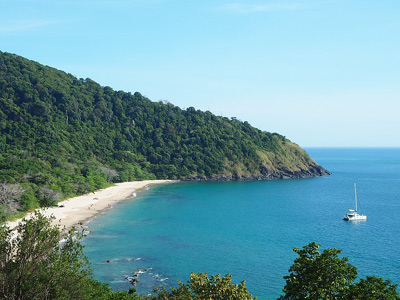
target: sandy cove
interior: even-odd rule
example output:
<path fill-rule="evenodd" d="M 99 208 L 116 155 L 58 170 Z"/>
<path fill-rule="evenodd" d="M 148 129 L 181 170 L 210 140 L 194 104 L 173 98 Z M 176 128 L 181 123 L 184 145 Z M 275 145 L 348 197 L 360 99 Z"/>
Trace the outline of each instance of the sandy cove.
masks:
<path fill-rule="evenodd" d="M 138 181 L 119 183 L 113 186 L 87 194 L 64 200 L 58 203 L 58 207 L 52 207 L 44 209 L 39 209 L 47 216 L 54 216 L 53 224 L 58 224 L 62 227 L 70 228 L 75 225 L 82 223 L 93 217 L 105 209 L 112 207 L 113 204 L 121 200 L 131 197 L 134 192 L 144 188 L 149 185 L 173 182 L 172 180 L 148 180 L 144 181 Z M 17 219 L 19 220 L 5 223 L 10 229 L 14 229 L 22 219 Z M 29 218 L 33 213 L 29 213 L 25 218 Z"/>

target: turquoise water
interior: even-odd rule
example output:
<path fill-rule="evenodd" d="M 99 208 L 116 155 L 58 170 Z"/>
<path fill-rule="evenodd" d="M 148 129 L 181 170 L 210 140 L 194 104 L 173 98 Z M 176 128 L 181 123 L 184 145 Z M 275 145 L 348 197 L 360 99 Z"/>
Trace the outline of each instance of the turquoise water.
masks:
<path fill-rule="evenodd" d="M 400 284 L 400 181 L 400 149 L 307 149 L 310 156 L 334 174 L 328 177 L 277 181 L 176 183 L 149 187 L 148 191 L 139 191 L 135 199 L 124 201 L 91 222 L 88 229 L 93 231 L 85 240 L 85 252 L 92 263 L 95 278 L 108 283 L 115 289 L 127 289 L 132 285 L 123 278 L 139 269 L 151 269 L 139 276 L 138 292 L 150 292 L 154 285 L 175 286 L 178 280 L 186 281 L 191 272 L 207 272 L 211 274 L 232 274 L 235 282 L 246 280 L 246 284 L 251 293 L 261 299 L 278 299 L 285 282 L 283 278 L 296 256 L 292 251 L 292 247 L 300 247 L 312 241 L 320 243 L 323 248 L 335 247 L 343 250 L 343 255 L 349 257 L 351 263 L 358 267 L 359 276 L 374 275 L 389 279 Z M 355 223 L 342 221 L 343 214 L 354 205 L 353 182 L 357 184 L 360 211 L 368 216 L 368 221 Z"/>

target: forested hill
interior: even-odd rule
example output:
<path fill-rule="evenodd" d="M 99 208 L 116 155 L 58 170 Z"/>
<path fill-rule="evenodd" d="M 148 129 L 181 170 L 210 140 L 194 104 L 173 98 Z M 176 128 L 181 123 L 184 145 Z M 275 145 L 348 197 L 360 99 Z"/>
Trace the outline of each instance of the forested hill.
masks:
<path fill-rule="evenodd" d="M 28 209 L 33 201 L 46 205 L 46 192 L 64 197 L 79 194 L 103 187 L 110 181 L 127 181 L 151 178 L 202 179 L 267 179 L 320 176 L 328 174 L 326 170 L 318 165 L 298 146 L 276 133 L 263 132 L 253 127 L 249 123 L 217 116 L 209 112 L 203 112 L 192 107 L 184 110 L 169 103 L 153 102 L 137 92 L 133 94 L 104 87 L 89 79 L 78 79 L 71 75 L 13 54 L 0 52 L 0 183 L 18 184 L 24 192 L 19 204 Z"/>

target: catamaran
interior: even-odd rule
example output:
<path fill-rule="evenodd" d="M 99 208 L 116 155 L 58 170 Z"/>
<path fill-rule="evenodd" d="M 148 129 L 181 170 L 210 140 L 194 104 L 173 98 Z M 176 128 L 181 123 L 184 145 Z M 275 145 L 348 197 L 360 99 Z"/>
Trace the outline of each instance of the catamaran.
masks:
<path fill-rule="evenodd" d="M 366 215 L 358 214 L 357 209 L 357 196 L 356 185 L 354 182 L 355 196 L 355 210 L 351 209 L 350 208 L 348 213 L 344 215 L 343 220 L 350 221 L 366 220 L 367 218 L 367 216 Z"/>

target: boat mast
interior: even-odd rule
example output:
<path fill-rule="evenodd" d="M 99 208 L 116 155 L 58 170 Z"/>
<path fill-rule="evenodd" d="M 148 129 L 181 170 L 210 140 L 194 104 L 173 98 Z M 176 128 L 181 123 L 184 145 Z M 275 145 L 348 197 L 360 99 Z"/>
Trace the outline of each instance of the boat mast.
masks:
<path fill-rule="evenodd" d="M 357 194 L 356 187 L 356 183 L 354 183 L 355 195 L 355 210 L 357 213 Z"/>

